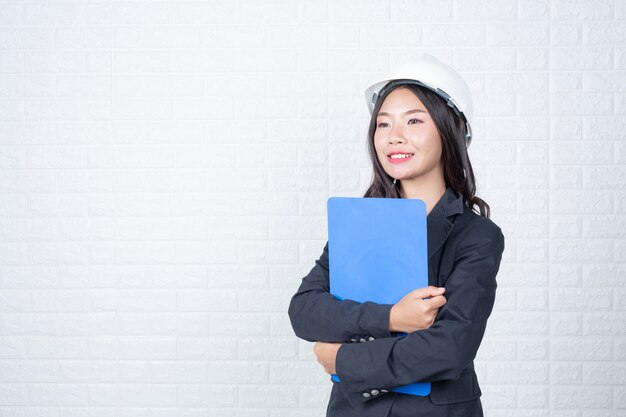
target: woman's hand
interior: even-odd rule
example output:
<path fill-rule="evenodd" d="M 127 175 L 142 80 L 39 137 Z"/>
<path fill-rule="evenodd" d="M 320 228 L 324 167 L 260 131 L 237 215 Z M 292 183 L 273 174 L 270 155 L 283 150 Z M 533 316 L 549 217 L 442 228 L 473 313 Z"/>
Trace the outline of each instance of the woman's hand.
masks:
<path fill-rule="evenodd" d="M 446 303 L 446 298 L 442 295 L 445 290 L 443 287 L 439 287 L 429 286 L 429 287 L 417 289 L 412 291 L 406 295 L 397 303 L 392 307 L 390 315 L 390 331 L 395 332 L 399 332 L 410 333 L 417 330 L 427 329 L 433 324 L 439 308 Z"/>
<path fill-rule="evenodd" d="M 336 374 L 335 365 L 337 353 L 342 344 L 340 343 L 333 343 L 319 342 L 319 341 L 315 343 L 313 350 L 317 357 L 317 361 L 323 366 L 325 371 L 329 374 Z"/>

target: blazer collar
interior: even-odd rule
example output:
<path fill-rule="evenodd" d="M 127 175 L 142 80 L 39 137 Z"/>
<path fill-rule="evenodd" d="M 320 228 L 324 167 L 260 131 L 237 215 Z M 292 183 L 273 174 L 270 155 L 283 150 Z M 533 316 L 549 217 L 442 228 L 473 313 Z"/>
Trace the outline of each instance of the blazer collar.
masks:
<path fill-rule="evenodd" d="M 428 256 L 429 260 L 435 252 L 441 247 L 448 237 L 452 230 L 454 225 L 448 218 L 457 214 L 462 214 L 464 206 L 462 195 L 458 193 L 448 186 L 442 196 L 427 216 L 427 230 Z"/>

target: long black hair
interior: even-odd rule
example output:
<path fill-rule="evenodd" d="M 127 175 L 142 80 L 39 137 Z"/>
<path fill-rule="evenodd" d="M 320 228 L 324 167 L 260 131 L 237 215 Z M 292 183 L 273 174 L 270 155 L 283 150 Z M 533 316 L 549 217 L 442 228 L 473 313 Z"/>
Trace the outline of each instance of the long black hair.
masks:
<path fill-rule="evenodd" d="M 413 92 L 424 105 L 434 122 L 442 141 L 442 159 L 445 184 L 463 196 L 464 204 L 481 216 L 489 218 L 490 214 L 490 207 L 485 201 L 475 195 L 476 190 L 474 174 L 465 143 L 466 128 L 464 119 L 456 114 L 439 95 L 427 88 L 413 83 L 395 83 L 388 88 L 383 88 L 372 112 L 368 132 L 368 149 L 373 168 L 373 176 L 371 184 L 363 197 L 396 198 L 401 198 L 399 188 L 393 184 L 393 178 L 386 173 L 378 158 L 374 143 L 374 135 L 377 126 L 376 121 L 378 112 L 388 94 L 397 88 L 406 88 Z"/>

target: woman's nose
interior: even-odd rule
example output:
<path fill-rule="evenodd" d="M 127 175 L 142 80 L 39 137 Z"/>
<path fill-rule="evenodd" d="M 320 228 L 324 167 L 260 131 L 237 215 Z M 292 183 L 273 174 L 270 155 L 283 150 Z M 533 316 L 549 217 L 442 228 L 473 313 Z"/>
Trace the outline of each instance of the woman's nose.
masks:
<path fill-rule="evenodd" d="M 390 143 L 393 143 L 405 141 L 404 133 L 402 129 L 400 128 L 401 127 L 393 126 L 389 133 L 389 137 L 388 139 Z"/>

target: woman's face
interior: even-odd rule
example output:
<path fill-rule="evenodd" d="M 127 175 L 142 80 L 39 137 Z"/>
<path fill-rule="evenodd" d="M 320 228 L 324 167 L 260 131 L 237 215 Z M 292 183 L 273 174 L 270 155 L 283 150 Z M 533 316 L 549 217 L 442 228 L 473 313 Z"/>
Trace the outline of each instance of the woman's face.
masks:
<path fill-rule="evenodd" d="M 385 99 L 377 116 L 374 143 L 378 159 L 389 176 L 402 181 L 403 186 L 409 182 L 418 185 L 433 181 L 443 182 L 443 166 L 441 160 L 442 150 L 441 139 L 434 122 L 426 108 L 416 95 L 408 89 L 400 87 L 392 91 Z"/>

